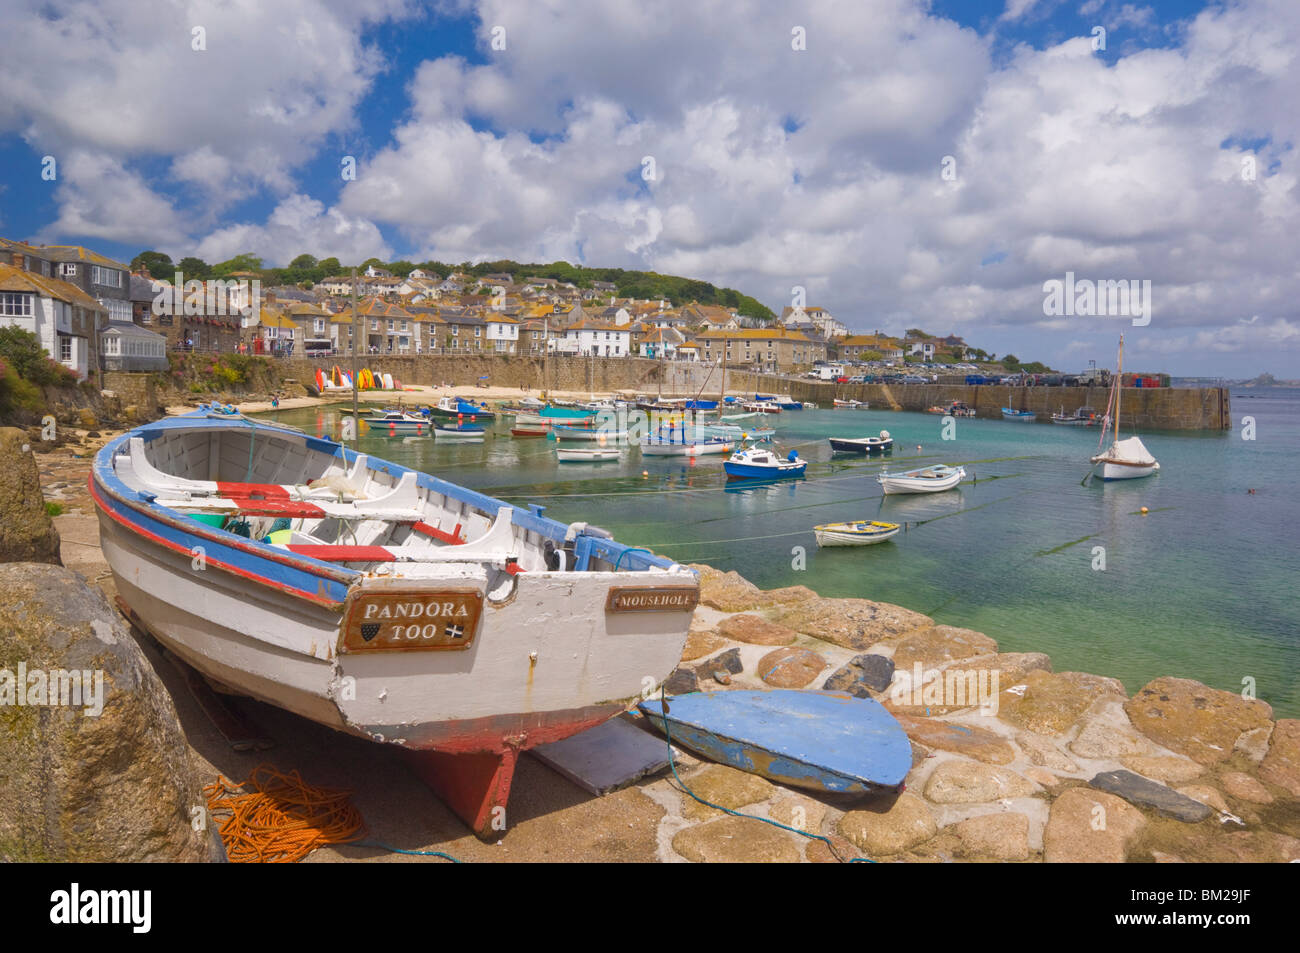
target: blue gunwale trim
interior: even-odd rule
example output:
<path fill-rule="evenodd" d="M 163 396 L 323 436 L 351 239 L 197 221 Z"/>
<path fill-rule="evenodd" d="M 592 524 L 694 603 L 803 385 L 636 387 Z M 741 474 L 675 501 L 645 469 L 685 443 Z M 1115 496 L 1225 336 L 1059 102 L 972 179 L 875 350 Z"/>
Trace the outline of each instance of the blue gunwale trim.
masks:
<path fill-rule="evenodd" d="M 113 458 L 136 435 L 150 443 L 169 430 L 209 427 L 226 428 L 245 424 L 258 430 L 304 440 L 309 448 L 336 456 L 348 467 L 355 462 L 358 453 L 338 443 L 290 429 L 245 418 L 200 410 L 163 419 L 123 434 L 106 444 L 96 455 L 92 471 L 95 480 L 110 498 L 155 524 L 151 511 L 163 514 L 171 521 L 183 521 L 185 535 L 226 549 L 248 553 L 271 568 L 266 576 L 281 584 L 280 572 L 284 570 L 304 572 L 327 584 L 348 586 L 363 575 L 317 559 L 289 554 L 277 549 L 260 556 L 256 551 L 265 545 L 192 521 L 186 515 L 156 504 L 152 495 L 129 488 L 113 472 Z M 564 542 L 569 526 L 535 512 L 404 466 L 367 455 L 371 470 L 400 479 L 405 473 L 416 472 L 418 486 L 467 504 L 493 518 L 502 507 L 510 507 L 514 524 L 557 542 Z M 610 539 L 580 535 L 577 542 L 586 553 L 583 568 L 592 557 L 621 562 L 630 571 L 643 571 L 653 567 L 667 569 L 678 564 L 664 557 L 655 556 Z"/>

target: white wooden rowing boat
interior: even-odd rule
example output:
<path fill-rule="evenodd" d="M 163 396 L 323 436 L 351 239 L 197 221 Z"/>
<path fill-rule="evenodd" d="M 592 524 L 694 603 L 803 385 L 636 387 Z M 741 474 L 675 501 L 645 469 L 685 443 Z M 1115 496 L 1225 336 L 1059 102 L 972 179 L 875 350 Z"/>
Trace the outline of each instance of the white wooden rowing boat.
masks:
<path fill-rule="evenodd" d="M 881 474 L 876 478 L 885 494 L 933 493 L 948 490 L 957 486 L 966 474 L 964 468 L 944 465 L 935 465 L 892 475 L 885 473 Z"/>
<path fill-rule="evenodd" d="M 851 521 L 819 525 L 813 528 L 819 546 L 825 547 L 870 545 L 890 539 L 901 531 L 901 524 L 876 521 Z"/>
<path fill-rule="evenodd" d="M 519 751 L 590 728 L 637 702 L 647 682 L 665 679 L 679 661 L 699 591 L 696 575 L 671 561 L 615 542 L 607 532 L 583 523 L 564 524 L 394 463 L 376 460 L 310 435 L 207 409 L 137 428 L 107 443 L 94 460 L 90 491 L 99 518 L 101 544 L 121 597 L 139 623 L 188 664 L 230 688 L 344 732 L 395 745 L 412 759 L 412 765 L 480 836 L 499 838 L 494 822 L 505 803 Z"/>
<path fill-rule="evenodd" d="M 581 447 L 575 448 L 556 446 L 557 459 L 561 462 L 594 462 L 620 459 L 620 450 L 616 448 L 594 447 Z"/>

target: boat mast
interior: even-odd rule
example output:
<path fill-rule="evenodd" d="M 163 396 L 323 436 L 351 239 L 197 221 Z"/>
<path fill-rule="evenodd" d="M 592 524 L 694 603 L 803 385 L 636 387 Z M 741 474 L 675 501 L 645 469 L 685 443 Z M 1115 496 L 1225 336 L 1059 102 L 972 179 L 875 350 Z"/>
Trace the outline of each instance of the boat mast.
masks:
<path fill-rule="evenodd" d="M 357 350 L 359 339 L 357 301 L 356 269 L 354 266 L 351 270 L 351 300 L 353 331 L 352 351 L 353 427 L 353 451 L 358 452 L 359 430 L 358 389 L 358 361 Z"/>
<path fill-rule="evenodd" d="M 1116 390 L 1115 413 L 1115 424 L 1114 437 L 1115 443 L 1118 443 L 1120 438 L 1120 416 L 1122 399 L 1123 357 L 1123 334 L 1121 333 L 1119 345 L 1119 351 L 1117 360 L 1118 368 Z"/>

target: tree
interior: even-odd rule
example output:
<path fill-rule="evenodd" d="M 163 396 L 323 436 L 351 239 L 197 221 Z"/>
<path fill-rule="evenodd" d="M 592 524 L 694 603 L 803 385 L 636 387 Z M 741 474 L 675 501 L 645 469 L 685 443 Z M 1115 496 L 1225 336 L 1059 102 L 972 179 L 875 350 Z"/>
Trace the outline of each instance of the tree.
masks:
<path fill-rule="evenodd" d="M 318 260 L 313 256 L 305 253 L 296 257 L 289 263 L 288 268 L 291 270 L 305 271 L 313 269 L 318 265 Z"/>
<path fill-rule="evenodd" d="M 0 327 L 0 359 L 22 378 L 31 383 L 42 386 L 57 382 L 59 366 L 46 353 L 35 334 L 15 326 Z"/>
<path fill-rule="evenodd" d="M 344 270 L 337 257 L 331 257 L 319 261 L 317 265 L 317 270 L 321 272 L 320 278 L 333 277 L 340 275 Z"/>
<path fill-rule="evenodd" d="M 222 276 L 241 271 L 254 272 L 263 272 L 263 263 L 261 258 L 251 253 L 242 253 L 226 261 L 212 266 L 211 271 L 218 276 Z"/>
<path fill-rule="evenodd" d="M 1009 370 L 1015 370 L 1020 367 L 1020 363 L 1017 357 L 1011 354 L 1006 354 L 1001 360 L 1002 365 Z"/>
<path fill-rule="evenodd" d="M 190 256 L 182 258 L 176 267 L 184 276 L 186 280 L 193 279 L 204 280 L 210 277 L 212 273 L 212 268 L 200 258 Z"/>
<path fill-rule="evenodd" d="M 133 271 L 143 270 L 156 279 L 164 279 L 171 280 L 174 276 L 175 266 L 169 256 L 163 253 L 151 250 L 141 252 L 131 261 L 130 266 Z"/>

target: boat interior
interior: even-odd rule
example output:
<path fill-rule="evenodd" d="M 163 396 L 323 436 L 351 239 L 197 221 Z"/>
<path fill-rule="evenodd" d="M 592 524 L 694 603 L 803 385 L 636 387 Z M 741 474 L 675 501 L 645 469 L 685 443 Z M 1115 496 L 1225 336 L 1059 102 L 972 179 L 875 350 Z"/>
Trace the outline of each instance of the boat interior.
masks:
<path fill-rule="evenodd" d="M 337 444 L 279 428 L 255 426 L 239 417 L 227 426 L 163 427 L 128 434 L 115 451 L 112 471 L 128 490 L 142 494 L 146 500 L 210 527 L 306 557 L 343 565 L 351 569 L 418 578 L 449 562 L 491 563 L 509 571 L 606 571 L 673 567 L 673 562 L 616 544 L 607 531 L 581 523 L 565 525 L 449 483 L 367 457 L 343 452 Z"/>

